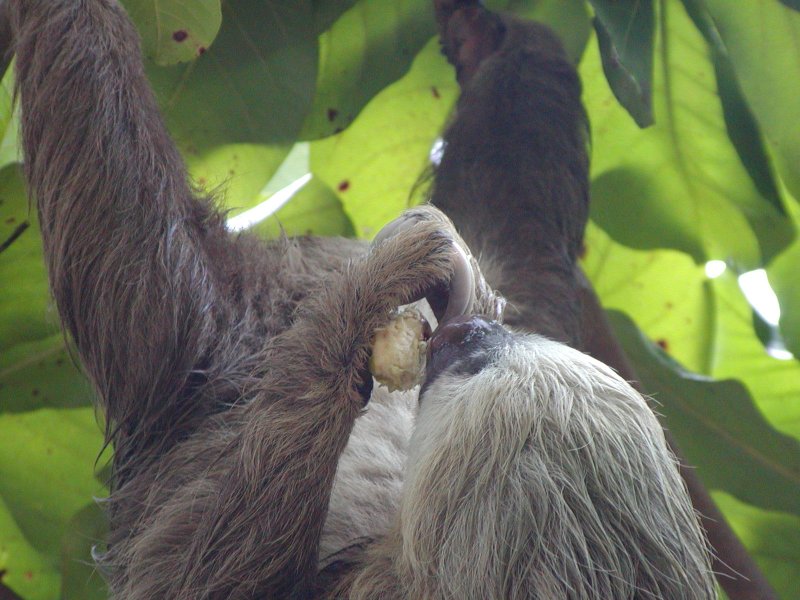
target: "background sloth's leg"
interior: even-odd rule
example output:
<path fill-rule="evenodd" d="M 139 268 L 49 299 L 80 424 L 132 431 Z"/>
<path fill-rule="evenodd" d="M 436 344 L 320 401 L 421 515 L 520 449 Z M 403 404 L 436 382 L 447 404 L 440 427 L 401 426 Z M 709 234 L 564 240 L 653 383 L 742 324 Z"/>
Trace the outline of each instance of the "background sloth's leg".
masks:
<path fill-rule="evenodd" d="M 455 119 L 444 134 L 444 155 L 435 175 L 432 202 L 444 210 L 481 263 L 489 284 L 503 293 L 510 302 L 505 314 L 507 322 L 575 345 L 579 339 L 580 326 L 575 261 L 580 248 L 588 210 L 587 123 L 580 100 L 580 83 L 556 36 L 547 27 L 496 15 L 471 2 L 436 2 L 444 50 L 457 71 L 462 90 Z"/>
<path fill-rule="evenodd" d="M 505 321 L 581 347 L 616 369 L 629 381 L 638 380 L 613 334 L 590 284 L 579 274 L 576 278 L 575 261 L 587 215 L 588 189 L 587 124 L 580 105 L 580 87 L 576 75 L 551 35 L 533 25 L 498 17 L 480 7 L 478 0 L 434 0 L 444 51 L 455 66 L 462 89 L 456 120 L 447 132 L 444 156 L 436 177 L 432 202 L 445 209 L 475 253 L 483 252 L 484 272 L 489 283 L 510 299 Z M 718 580 L 731 598 L 775 598 L 775 593 L 727 523 L 692 467 L 682 461 L 681 471 L 714 549 L 713 569 L 722 574 Z M 675 454 L 681 454 L 668 431 L 667 438 Z"/>

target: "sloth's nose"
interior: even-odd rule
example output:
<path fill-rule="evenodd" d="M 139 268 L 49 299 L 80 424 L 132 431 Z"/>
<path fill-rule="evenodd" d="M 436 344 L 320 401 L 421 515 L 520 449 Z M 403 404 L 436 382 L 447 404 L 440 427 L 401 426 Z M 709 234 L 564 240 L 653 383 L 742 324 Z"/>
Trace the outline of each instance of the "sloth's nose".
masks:
<path fill-rule="evenodd" d="M 475 315 L 464 315 L 449 320 L 441 324 L 434 332 L 428 342 L 428 354 L 425 387 L 445 371 L 449 370 L 458 374 L 476 374 L 491 361 L 493 350 L 509 341 L 511 334 L 500 324 Z"/>

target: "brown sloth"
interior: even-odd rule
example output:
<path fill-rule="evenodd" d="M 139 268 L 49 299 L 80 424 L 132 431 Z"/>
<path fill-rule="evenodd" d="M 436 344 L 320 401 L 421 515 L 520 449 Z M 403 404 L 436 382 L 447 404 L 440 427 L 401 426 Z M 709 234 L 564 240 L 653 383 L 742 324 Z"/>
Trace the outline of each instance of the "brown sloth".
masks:
<path fill-rule="evenodd" d="M 192 192 L 183 162 L 166 131 L 142 68 L 137 34 L 116 0 L 14 0 L 11 4 L 27 180 L 38 207 L 52 291 L 63 323 L 98 394 L 115 450 L 108 548 L 97 556 L 116 599 L 381 598 L 702 599 L 715 597 L 706 544 L 660 427 L 643 398 L 605 366 L 562 343 L 579 344 L 575 264 L 587 215 L 587 130 L 577 75 L 554 35 L 542 26 L 490 13 L 473 2 L 436 3 L 444 48 L 464 89 L 433 181 L 432 204 L 405 213 L 370 247 L 349 240 L 305 238 L 272 242 L 231 234 L 211 201 Z M 367 368 L 370 338 L 397 306 L 415 301 L 443 320 L 431 338 L 428 370 L 421 390 L 393 394 L 374 384 Z M 503 301 L 491 289 L 500 289 L 509 301 L 507 328 L 498 323 Z"/>

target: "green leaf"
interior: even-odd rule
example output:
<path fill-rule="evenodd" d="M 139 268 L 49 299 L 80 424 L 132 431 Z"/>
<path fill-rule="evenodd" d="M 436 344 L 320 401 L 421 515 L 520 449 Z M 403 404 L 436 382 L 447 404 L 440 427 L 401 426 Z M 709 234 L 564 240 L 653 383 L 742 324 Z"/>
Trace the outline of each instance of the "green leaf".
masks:
<path fill-rule="evenodd" d="M 800 198 L 800 80 L 800 53 L 797 45 L 800 38 L 800 14 L 784 4 L 759 0 L 742 0 L 736 3 L 734 11 L 728 0 L 705 0 L 705 4 L 727 52 L 746 98 L 775 153 L 780 173 L 794 196 Z"/>
<path fill-rule="evenodd" d="M 375 97 L 348 129 L 337 135 L 311 144 L 311 171 L 338 195 L 359 237 L 370 237 L 411 203 L 411 190 L 428 164 L 428 158 L 434 139 L 443 126 L 457 93 L 452 69 L 439 52 L 438 41 L 432 39 L 415 60 L 408 74 Z"/>
<path fill-rule="evenodd" d="M 0 169 L 19 160 L 18 128 L 19 122 L 17 117 L 13 100 L 14 84 L 13 68 L 9 68 L 4 75 L 0 84 Z M 0 245 L 4 239 L 0 235 Z M 0 213 L 3 208 L 0 204 Z"/>
<path fill-rule="evenodd" d="M 5 349 L 0 355 L 0 414 L 23 412 L 41 408 L 63 408 L 88 407 L 92 405 L 92 394 L 90 386 L 73 362 L 66 348 L 63 336 L 58 333 L 36 341 L 21 344 Z M 43 313 L 39 319 L 45 319 Z"/>
<path fill-rule="evenodd" d="M 602 59 L 603 69 L 614 93 L 619 101 L 629 112 L 640 127 L 645 127 L 653 124 L 652 99 L 654 16 L 652 0 L 589 0 L 595 11 L 594 24 Z"/>
<path fill-rule="evenodd" d="M 341 15 L 355 4 L 359 0 L 311 0 L 314 14 L 314 29 L 318 34 L 323 32 L 330 28 Z"/>
<path fill-rule="evenodd" d="M 787 600 L 798 598 L 797 579 L 800 568 L 800 520 L 796 516 L 765 511 L 749 506 L 722 492 L 714 492 L 712 497 L 724 514 L 736 534 L 768 578 L 780 598 Z"/>
<path fill-rule="evenodd" d="M 214 196 L 221 206 L 229 210 L 229 215 L 233 216 L 261 202 L 260 192 L 264 189 L 290 151 L 291 145 L 282 145 L 270 146 L 254 144 L 230 144 L 212 148 L 201 154 L 190 154 L 185 156 L 192 178 L 198 187 Z"/>
<path fill-rule="evenodd" d="M 800 278 L 798 274 L 800 267 L 800 241 L 793 244 L 788 250 L 776 258 L 767 270 L 769 279 L 779 300 L 781 311 L 779 326 L 787 347 L 799 361 L 800 359 Z"/>
<path fill-rule="evenodd" d="M 92 467 L 103 440 L 91 406 L 91 389 L 69 356 L 52 311 L 48 311 L 50 300 L 36 213 L 30 210 L 17 166 L 8 166 L 0 171 L 0 238 L 7 240 L 10 231 L 22 232 L 0 253 L 0 281 L 13 283 L 3 286 L 0 295 L 0 407 L 0 572 L 5 571 L 3 583 L 27 599 L 51 599 L 59 596 L 59 540 L 73 512 L 101 490 L 93 476 Z"/>
<path fill-rule="evenodd" d="M 761 245 L 771 253 L 777 251 L 775 239 L 786 240 L 792 227 L 771 204 L 761 197 L 728 138 L 721 103 L 716 89 L 714 69 L 705 42 L 679 4 L 665 4 L 662 13 L 663 30 L 658 48 L 654 93 L 656 125 L 641 131 L 615 103 L 604 79 L 599 73 L 597 51 L 590 46 L 581 65 L 586 101 L 593 127 L 593 196 L 592 217 L 615 239 L 632 247 L 646 249 L 669 247 L 689 253 L 698 263 L 713 259 L 727 260 L 744 270 L 761 266 Z"/>
<path fill-rule="evenodd" d="M 253 227 L 252 231 L 266 238 L 276 238 L 283 234 L 290 237 L 308 235 L 327 237 L 335 236 L 354 237 L 353 226 L 343 209 L 342 205 L 335 193 L 318 179 L 312 178 L 301 190 L 296 193 L 288 203 L 273 215 Z"/>
<path fill-rule="evenodd" d="M 157 64 L 166 65 L 190 61 L 207 51 L 217 34 L 222 20 L 220 0 L 124 0 L 128 14 L 137 26 L 141 37 L 143 53 Z"/>
<path fill-rule="evenodd" d="M 341 131 L 351 123 L 369 100 L 387 85 L 406 73 L 414 57 L 436 31 L 431 0 L 361 0 L 336 20 L 332 27 L 320 36 L 320 64 L 315 99 L 300 136 L 304 139 L 318 139 Z"/>
<path fill-rule="evenodd" d="M 36 211 L 30 209 L 21 175 L 17 166 L 11 165 L 0 170 L 0 248 L 4 248 L 0 253 L 0 282 L 4 282 L 0 296 L 0 313 L 3 317 L 0 321 L 0 361 L 4 360 L 4 355 L 15 345 L 42 339 L 53 335 L 58 330 L 54 323 L 46 321 L 45 314 L 50 298 Z"/>
<path fill-rule="evenodd" d="M 632 361 L 646 393 L 653 395 L 659 404 L 658 410 L 665 418 L 665 425 L 675 436 L 681 449 L 708 487 L 726 491 L 744 501 L 768 510 L 779 510 L 800 515 L 800 442 L 795 438 L 779 433 L 771 427 L 756 408 L 745 387 L 735 380 L 717 381 L 689 373 L 646 340 L 631 321 L 620 313 L 611 313 L 610 317 L 617 336 Z"/>
<path fill-rule="evenodd" d="M 317 39 L 309 24 L 313 18 L 309 0 L 275 4 L 251 0 L 224 3 L 222 27 L 212 48 L 191 63 L 169 67 L 148 66 L 148 74 L 157 95 L 171 132 L 196 177 L 204 179 L 211 186 L 231 180 L 231 172 L 247 175 L 249 184 L 231 184 L 236 189 L 228 194 L 237 207 L 250 204 L 258 188 L 268 181 L 294 143 L 311 104 L 317 73 Z M 231 149 L 218 147 L 234 145 Z"/>
<path fill-rule="evenodd" d="M 59 588 L 58 568 L 61 558 L 61 538 L 68 530 L 72 516 L 95 497 L 104 494 L 104 489 L 95 479 L 92 466 L 102 445 L 102 437 L 92 408 L 44 409 L 20 413 L 0 413 L 0 502 L 0 545 L 12 548 L 6 556 L 0 555 L 6 564 L 0 568 L 7 570 L 3 582 L 25 597 L 52 598 L 57 596 Z"/>
<path fill-rule="evenodd" d="M 60 600 L 105 600 L 109 597 L 107 587 L 92 558 L 92 546 L 103 547 L 108 529 L 106 514 L 100 509 L 96 502 L 92 502 L 77 512 L 69 522 L 61 541 L 61 569 L 62 575 Z"/>
<path fill-rule="evenodd" d="M 754 115 L 748 105 L 734 72 L 733 67 L 713 22 L 702 0 L 682 0 L 687 13 L 708 42 L 715 69 L 716 80 L 728 134 L 742 162 L 760 193 L 781 215 L 785 213 L 780 191 L 764 139 Z M 770 253 L 766 252 L 764 259 L 768 261 Z M 770 238 L 762 238 L 762 242 L 768 242 Z"/>
<path fill-rule="evenodd" d="M 711 375 L 717 378 L 736 378 L 746 386 L 760 410 L 774 427 L 785 433 L 800 438 L 800 363 L 795 360 L 780 360 L 769 355 L 754 329 L 751 308 L 743 297 L 734 275 L 728 273 L 708 283 L 714 295 L 716 310 L 714 314 Z M 787 307 L 789 311 L 796 310 L 798 304 Z"/>
<path fill-rule="evenodd" d="M 59 574 L 50 561 L 36 550 L 26 538 L 13 518 L 1 495 L 0 496 L 0 582 L 27 600 L 51 600 L 57 596 L 59 585 Z"/>
<path fill-rule="evenodd" d="M 768 201 L 782 216 L 786 214 L 776 182 L 772 172 L 764 141 L 755 118 L 746 102 L 733 72 L 732 66 L 728 58 L 717 52 L 713 52 L 716 79 L 724 113 L 727 130 L 731 141 L 736 148 L 740 158 L 763 198 Z"/>
<path fill-rule="evenodd" d="M 707 286 L 705 272 L 683 253 L 667 250 L 649 252 L 631 249 L 615 243 L 598 227 L 590 223 L 586 234 L 583 268 L 593 285 L 605 308 L 625 311 L 647 334 L 649 338 L 677 360 L 695 372 L 710 374 L 712 362 L 712 333 L 714 298 Z"/>
<path fill-rule="evenodd" d="M 754 328 L 753 311 L 742 294 L 735 276 L 729 271 L 712 281 L 707 278 L 703 268 L 697 266 L 684 254 L 666 250 L 648 252 L 630 249 L 615 243 L 597 227 L 589 224 L 583 268 L 592 282 L 605 308 L 626 312 L 650 339 L 671 357 L 692 371 L 721 379 L 738 378 L 747 388 L 758 408 L 775 428 L 789 435 L 800 437 L 800 362 L 780 360 L 769 355 Z"/>

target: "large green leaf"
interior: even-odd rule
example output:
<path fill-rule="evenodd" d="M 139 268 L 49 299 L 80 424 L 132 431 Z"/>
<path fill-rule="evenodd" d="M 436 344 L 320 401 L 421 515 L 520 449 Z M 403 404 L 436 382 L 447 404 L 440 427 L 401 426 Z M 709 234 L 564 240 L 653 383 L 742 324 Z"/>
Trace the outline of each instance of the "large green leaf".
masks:
<path fill-rule="evenodd" d="M 260 193 L 270 181 L 279 167 L 286 158 L 291 148 L 291 144 L 270 146 L 254 144 L 230 144 L 212 148 L 200 154 L 189 154 L 185 156 L 194 182 L 202 190 L 213 195 L 221 207 L 229 211 L 228 215 L 233 216 L 259 203 L 262 199 Z"/>
<path fill-rule="evenodd" d="M 594 23 L 604 71 L 614 93 L 619 101 L 629 112 L 639 126 L 644 127 L 653 124 L 652 101 L 653 42 L 654 35 L 654 10 L 652 0 L 589 0 L 595 11 Z"/>
<path fill-rule="evenodd" d="M 597 227 L 589 224 L 583 268 L 595 287 L 604 307 L 626 312 L 654 344 L 691 371 L 721 379 L 738 378 L 746 387 L 759 409 L 773 426 L 787 434 L 800 438 L 800 364 L 796 361 L 780 360 L 769 355 L 754 329 L 753 312 L 740 290 L 735 276 L 730 271 L 713 280 L 708 279 L 703 268 L 695 265 L 687 255 L 669 250 L 645 251 L 630 249 L 615 243 Z"/>
<path fill-rule="evenodd" d="M 664 4 L 654 83 L 655 126 L 641 131 L 617 105 L 600 71 L 597 50 L 590 46 L 581 66 L 587 104 L 593 127 L 593 218 L 618 241 L 636 248 L 670 247 L 689 253 L 699 262 L 714 259 L 730 260 L 745 269 L 760 266 L 761 258 L 758 238 L 768 240 L 764 245 L 774 251 L 791 237 L 791 226 L 770 203 L 761 197 L 728 138 L 722 108 L 715 84 L 715 73 L 706 43 L 679 4 Z"/>
<path fill-rule="evenodd" d="M 342 14 L 353 6 L 359 0 L 311 0 L 314 16 L 314 29 L 317 33 L 321 33 L 327 30 Z"/>
<path fill-rule="evenodd" d="M 96 502 L 91 502 L 75 514 L 68 524 L 61 541 L 61 569 L 62 575 L 60 600 L 107 600 L 108 594 L 105 583 L 92 558 L 92 547 L 103 548 L 108 528 L 106 515 Z"/>
<path fill-rule="evenodd" d="M 746 386 L 759 408 L 774 426 L 785 433 L 800 438 L 800 363 L 795 360 L 781 360 L 769 355 L 753 328 L 752 310 L 743 297 L 734 276 L 726 274 L 708 284 L 713 291 L 717 309 L 714 314 L 713 346 L 710 350 L 713 362 L 711 372 L 715 378 L 736 378 Z M 799 307 L 795 304 L 785 307 L 788 314 L 795 314 Z"/>
<path fill-rule="evenodd" d="M 317 38 L 310 24 L 314 20 L 310 0 L 300 0 L 289 3 L 270 3 L 257 0 L 237 0 L 224 3 L 222 27 L 212 48 L 191 63 L 169 67 L 149 65 L 148 73 L 171 131 L 201 186 L 209 189 L 230 183 L 226 198 L 236 207 L 247 207 L 281 163 L 295 141 L 312 101 L 317 71 Z M 244 183 L 239 180 L 239 174 L 246 178 Z"/>
<path fill-rule="evenodd" d="M 341 203 L 335 193 L 317 178 L 312 178 L 301 190 L 296 193 L 288 203 L 274 214 L 255 226 L 252 231 L 266 238 L 275 238 L 281 235 L 294 236 L 312 235 L 319 236 L 334 236 L 353 237 L 354 233 L 353 226 L 344 211 Z"/>
<path fill-rule="evenodd" d="M 414 57 L 436 30 L 431 0 L 361 0 L 336 20 L 332 27 L 320 36 L 320 66 L 314 103 L 303 128 L 302 138 L 315 139 L 337 133 L 349 125 L 368 101 L 378 92 L 407 71 Z"/>
<path fill-rule="evenodd" d="M 59 592 L 60 538 L 74 512 L 102 490 L 93 477 L 93 465 L 102 444 L 102 437 L 94 416 L 89 386 L 68 355 L 50 302 L 36 213 L 29 209 L 20 175 L 15 165 L 0 170 L 0 232 L 7 245 L 0 255 L 0 281 L 7 282 L 0 294 L 0 465 L 0 572 L 4 572 L 3 583 L 28 600 L 56 598 Z M 19 234 L 12 241 L 8 235 L 14 232 Z"/>
<path fill-rule="evenodd" d="M 56 598 L 60 587 L 61 540 L 75 514 L 93 498 L 104 494 L 104 489 L 94 477 L 92 466 L 103 443 L 93 408 L 43 409 L 20 413 L 0 413 L 0 502 L 0 524 L 7 524 L 0 531 L 0 544 L 19 549 L 20 554 L 11 551 L 4 557 L 0 552 L 0 560 L 6 560 L 6 565 L 0 564 L 0 570 L 5 569 L 4 583 L 26 598 Z"/>
<path fill-rule="evenodd" d="M 14 111 L 13 94 L 14 79 L 13 74 L 13 68 L 9 68 L 3 77 L 0 86 L 0 169 L 11 163 L 19 161 L 19 150 L 17 141 L 18 135 L 18 119 Z M 0 245 L 4 241 L 0 235 Z"/>
<path fill-rule="evenodd" d="M 756 408 L 745 387 L 735 380 L 716 381 L 687 372 L 642 336 L 631 320 L 619 313 L 610 313 L 612 325 L 632 362 L 645 392 L 654 396 L 667 427 L 674 435 L 681 449 L 707 485 L 712 488 L 725 490 L 745 502 L 770 510 L 779 510 L 800 515 L 800 441 L 774 430 Z"/>
<path fill-rule="evenodd" d="M 797 600 L 800 596 L 798 589 L 798 573 L 800 573 L 800 517 L 774 512 L 768 512 L 745 504 L 722 492 L 714 492 L 713 497 L 737 535 L 757 562 L 782 600 Z"/>
<path fill-rule="evenodd" d="M 733 6 L 726 0 L 703 0 L 726 48 L 743 91 L 776 155 L 781 174 L 795 197 L 800 198 L 800 80 L 800 52 L 797 47 L 800 36 L 800 14 L 779 2 L 759 0 L 741 0 Z"/>
<path fill-rule="evenodd" d="M 0 253 L 0 281 L 4 282 L 0 296 L 0 360 L 15 345 L 48 337 L 58 330 L 54 322 L 46 319 L 45 314 L 49 301 L 49 295 L 41 243 L 35 209 L 30 209 L 19 169 L 13 164 L 0 170 L 0 247 L 4 248 Z"/>
<path fill-rule="evenodd" d="M 143 53 L 161 66 L 190 61 L 208 50 L 217 34 L 222 20 L 220 0 L 123 0 L 128 13 L 137 26 L 141 37 Z"/>
<path fill-rule="evenodd" d="M 51 600 L 56 597 L 59 587 L 59 574 L 50 560 L 38 552 L 27 539 L 13 517 L 0 494 L 0 583 L 15 591 L 27 600 Z"/>
<path fill-rule="evenodd" d="M 625 311 L 646 333 L 651 340 L 688 368 L 696 372 L 710 374 L 712 355 L 714 298 L 707 286 L 704 269 L 698 266 L 685 254 L 671 250 L 651 251 L 634 250 L 613 242 L 601 229 L 590 222 L 587 232 L 583 268 L 592 283 L 605 308 Z"/>
<path fill-rule="evenodd" d="M 432 40 L 415 60 L 408 74 L 376 96 L 362 111 L 358 119 L 342 133 L 311 144 L 311 171 L 323 182 L 337 193 L 359 237 L 370 237 L 410 203 L 410 191 L 428 164 L 428 157 L 433 141 L 443 125 L 456 96 L 456 86 L 451 68 L 439 52 L 438 41 Z"/>
<path fill-rule="evenodd" d="M 788 348 L 799 361 L 800 359 L 800 275 L 800 241 L 793 244 L 788 250 L 778 257 L 768 268 L 769 278 L 779 299 L 781 307 L 780 330 Z"/>

